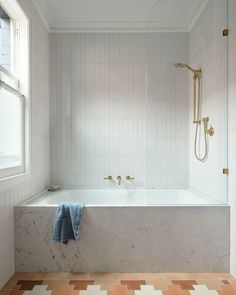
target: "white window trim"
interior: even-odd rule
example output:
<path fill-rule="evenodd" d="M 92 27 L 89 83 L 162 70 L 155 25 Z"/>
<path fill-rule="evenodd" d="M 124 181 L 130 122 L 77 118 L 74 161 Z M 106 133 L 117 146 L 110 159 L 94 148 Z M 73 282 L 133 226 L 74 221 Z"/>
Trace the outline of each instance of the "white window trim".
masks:
<path fill-rule="evenodd" d="M 24 97 L 23 92 L 22 94 L 19 90 L 19 82 L 17 79 L 13 78 L 12 74 L 7 72 L 7 70 L 5 70 L 0 64 L 0 86 L 17 96 L 22 97 Z"/>
<path fill-rule="evenodd" d="M 16 0 L 0 0 L 0 4 L 12 19 L 17 20 L 17 26 L 20 30 L 21 36 L 19 44 L 17 44 L 20 52 L 24 52 L 25 60 L 21 59 L 21 69 L 24 68 L 24 76 L 19 83 L 18 79 L 11 73 L 0 66 L 0 82 L 1 86 L 19 96 L 23 104 L 23 112 L 22 116 L 23 120 L 23 144 L 22 148 L 24 148 L 23 158 L 24 165 L 2 169 L 0 170 L 0 191 L 5 190 L 24 183 L 30 181 L 31 177 L 31 95 L 30 80 L 31 58 L 30 54 L 31 50 L 30 45 L 30 25 L 29 20 Z M 5 177 L 1 177 L 1 171 L 6 175 L 9 175 Z"/>

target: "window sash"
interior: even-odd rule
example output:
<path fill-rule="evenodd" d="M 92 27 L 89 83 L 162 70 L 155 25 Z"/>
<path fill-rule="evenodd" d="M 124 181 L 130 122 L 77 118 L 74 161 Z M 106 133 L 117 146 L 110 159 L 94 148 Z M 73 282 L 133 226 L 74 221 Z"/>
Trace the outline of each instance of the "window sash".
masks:
<path fill-rule="evenodd" d="M 10 85 L 5 82 L 1 80 L 0 81 L 0 87 L 2 87 L 6 90 L 7 90 L 15 95 L 20 97 L 24 97 L 24 95 L 16 89 Z"/>
<path fill-rule="evenodd" d="M 7 90 L 18 96 L 23 96 L 23 95 L 19 90 L 19 80 L 11 73 L 0 65 L 0 86 L 4 87 Z"/>
<path fill-rule="evenodd" d="M 0 72 L 1 76 L 4 75 L 2 76 L 7 76 L 16 83 L 18 83 L 18 79 L 17 78 L 14 74 L 10 72 L 1 65 L 0 66 Z"/>
<path fill-rule="evenodd" d="M 20 145 L 21 151 L 21 159 L 20 164 L 16 166 L 12 166 L 4 168 L 0 168 L 0 179 L 1 179 L 13 176 L 24 173 L 25 171 L 25 97 L 18 89 L 19 81 L 10 73 L 7 70 L 0 66 L 0 87 L 1 87 L 10 92 L 16 96 L 20 99 L 21 107 L 21 120 L 20 124 L 21 128 L 21 141 Z"/>
<path fill-rule="evenodd" d="M 26 169 L 25 154 L 26 150 L 25 149 L 25 139 L 26 141 L 25 132 L 25 97 L 22 95 L 16 95 L 17 97 L 15 98 L 20 100 L 20 108 L 21 112 L 20 119 L 19 125 L 20 123 L 20 133 L 21 131 L 20 141 L 19 146 L 20 144 L 20 161 L 19 165 L 17 165 L 6 167 L 0 168 L 0 180 L 4 178 L 11 177 L 15 176 L 19 174 L 25 173 Z M 5 86 L 4 89 L 6 89 Z M 14 93 L 13 93 L 14 95 L 16 94 Z M 0 85 L 1 87 L 1 83 Z"/>

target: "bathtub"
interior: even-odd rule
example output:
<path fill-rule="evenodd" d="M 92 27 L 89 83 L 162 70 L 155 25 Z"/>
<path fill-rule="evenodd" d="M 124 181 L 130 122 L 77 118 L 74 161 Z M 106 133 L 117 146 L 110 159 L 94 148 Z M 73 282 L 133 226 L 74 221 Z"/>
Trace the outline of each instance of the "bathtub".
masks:
<path fill-rule="evenodd" d="M 15 242 L 16 272 L 65 272 L 69 271 L 82 272 L 229 272 L 229 265 L 230 233 L 229 224 L 230 211 L 229 206 L 219 203 L 203 195 L 186 190 L 176 189 L 134 189 L 130 190 L 122 189 L 67 189 L 56 192 L 48 192 L 15 207 Z M 71 240 L 67 245 L 52 242 L 53 226 L 57 205 L 62 202 L 78 202 L 85 203 L 85 207 L 81 227 L 79 244 Z"/>
<path fill-rule="evenodd" d="M 85 203 L 86 206 L 147 206 L 170 205 L 170 206 L 177 205 L 220 205 L 220 203 L 213 199 L 199 193 L 182 189 L 66 189 L 55 192 L 48 192 L 39 197 L 34 198 L 30 201 L 25 203 L 26 206 L 56 206 L 62 202 Z"/>

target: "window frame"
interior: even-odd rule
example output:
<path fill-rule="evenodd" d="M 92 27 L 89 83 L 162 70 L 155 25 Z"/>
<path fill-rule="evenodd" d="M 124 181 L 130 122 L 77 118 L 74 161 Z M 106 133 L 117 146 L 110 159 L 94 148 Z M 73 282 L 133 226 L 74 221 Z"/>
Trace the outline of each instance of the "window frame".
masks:
<path fill-rule="evenodd" d="M 20 184 L 31 179 L 31 115 L 30 74 L 30 39 L 29 41 L 30 32 L 29 19 L 16 0 L 0 0 L 0 4 L 9 16 L 11 21 L 11 64 L 13 65 L 10 72 L 0 65 L 0 87 L 16 95 L 20 99 L 21 105 L 21 141 L 20 145 L 21 151 L 21 165 L 3 168 L 0 169 L 0 190 Z M 24 58 L 22 58 L 22 53 L 24 53 Z M 23 68 L 24 74 L 21 73 Z M 15 76 L 19 76 L 19 79 Z"/>

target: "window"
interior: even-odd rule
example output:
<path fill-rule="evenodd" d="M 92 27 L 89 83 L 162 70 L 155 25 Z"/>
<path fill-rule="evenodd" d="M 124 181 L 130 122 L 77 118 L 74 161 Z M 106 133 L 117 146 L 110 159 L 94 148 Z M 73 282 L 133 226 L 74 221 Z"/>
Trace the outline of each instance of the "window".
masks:
<path fill-rule="evenodd" d="M 29 172 L 29 126 L 26 125 L 29 121 L 28 67 L 28 21 L 16 0 L 0 0 L 0 180 L 20 175 Z"/>
<path fill-rule="evenodd" d="M 1 50 L 0 61 L 1 66 L 8 70 L 9 71 L 11 71 L 11 20 L 9 16 L 1 6 L 0 7 L 0 46 Z"/>

